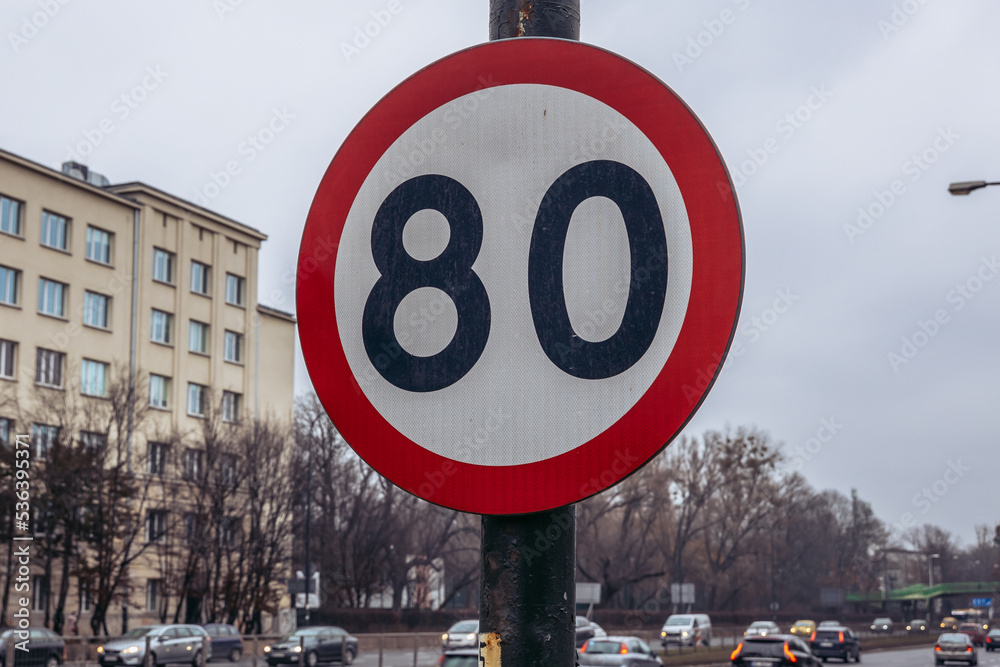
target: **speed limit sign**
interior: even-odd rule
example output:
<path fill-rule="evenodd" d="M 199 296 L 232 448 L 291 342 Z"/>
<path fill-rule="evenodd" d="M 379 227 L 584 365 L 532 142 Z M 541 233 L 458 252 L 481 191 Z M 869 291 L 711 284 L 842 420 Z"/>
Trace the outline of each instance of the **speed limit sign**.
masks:
<path fill-rule="evenodd" d="M 382 99 L 351 132 L 323 177 L 309 214 L 300 250 L 297 307 L 303 353 L 317 394 L 343 436 L 366 462 L 396 485 L 436 504 L 483 515 L 539 512 L 572 503 L 610 487 L 640 467 L 675 437 L 703 400 L 720 369 L 734 332 L 742 294 L 744 251 L 739 212 L 726 168 L 701 123 L 672 91 L 646 71 L 615 54 L 575 42 L 537 37 L 487 43 L 446 57 L 407 79 Z"/>

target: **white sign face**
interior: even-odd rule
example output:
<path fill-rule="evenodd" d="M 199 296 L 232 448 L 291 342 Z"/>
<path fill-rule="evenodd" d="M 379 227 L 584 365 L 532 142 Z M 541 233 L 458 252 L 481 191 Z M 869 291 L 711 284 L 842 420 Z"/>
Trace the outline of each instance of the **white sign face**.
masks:
<path fill-rule="evenodd" d="M 443 457 L 477 465 L 506 466 L 530 463 L 568 452 L 601 433 L 633 407 L 662 369 L 673 347 L 686 312 L 691 283 L 692 255 L 689 226 L 682 196 L 664 158 L 634 124 L 606 104 L 571 90 L 550 86 L 510 85 L 468 95 L 427 114 L 394 142 L 366 179 L 348 215 L 336 261 L 336 318 L 348 363 L 368 399 L 391 425 L 410 440 Z M 529 250 L 535 214 L 547 190 L 569 169 L 594 160 L 614 161 L 635 169 L 651 186 L 664 222 L 668 270 L 666 303 L 652 344 L 641 359 L 622 373 L 598 380 L 573 377 L 549 361 L 538 340 L 529 299 Z M 374 285 L 382 276 L 372 256 L 372 227 L 378 210 L 397 187 L 424 174 L 440 174 L 458 180 L 473 195 L 482 213 L 483 242 L 472 267 L 488 294 L 491 324 L 487 344 L 471 369 L 453 384 L 435 391 L 415 392 L 400 388 L 375 371 L 359 326 Z M 608 339 L 620 328 L 629 293 L 631 267 L 629 239 L 620 208 L 608 198 L 596 197 L 581 203 L 573 213 L 562 256 L 565 303 L 575 332 L 591 343 Z M 417 288 L 400 301 L 394 316 L 394 332 L 402 349 L 423 358 L 441 352 L 455 337 L 458 317 L 455 302 L 442 289 Z M 451 227 L 441 212 L 424 209 L 405 222 L 402 239 L 406 253 L 427 262 L 440 255 L 451 237 Z M 476 106 L 473 115 L 463 121 L 458 112 Z"/>
<path fill-rule="evenodd" d="M 728 175 L 714 145 L 690 110 L 667 87 L 639 67 L 604 50 L 563 40 L 525 38 L 485 44 L 447 57 L 404 81 L 373 108 L 346 140 L 322 180 L 303 234 L 297 292 L 300 339 L 315 389 L 338 429 L 362 458 L 392 482 L 431 502 L 484 515 L 534 512 L 570 504 L 612 486 L 646 462 L 674 438 L 700 404 L 721 368 L 735 329 L 742 293 L 743 263 L 742 227 Z"/>

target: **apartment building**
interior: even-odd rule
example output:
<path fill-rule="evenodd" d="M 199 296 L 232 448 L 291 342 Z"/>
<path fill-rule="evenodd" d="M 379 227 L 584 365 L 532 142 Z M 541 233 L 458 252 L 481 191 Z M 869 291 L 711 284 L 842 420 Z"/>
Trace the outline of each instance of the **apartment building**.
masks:
<path fill-rule="evenodd" d="M 139 387 L 147 424 L 123 434 L 136 471 L 162 474 L 165 463 L 152 434 L 172 434 L 186 449 L 173 459 L 178 466 L 198 466 L 198 434 L 206 417 L 236 424 L 246 418 L 265 417 L 290 422 L 293 415 L 294 317 L 257 303 L 258 254 L 266 234 L 138 181 L 113 185 L 81 164 L 66 163 L 60 172 L 0 149 L 0 440 L 9 445 L 17 434 L 30 434 L 34 459 L 44 461 L 47 447 L 56 439 L 86 443 L 100 434 L 60 433 L 57 425 L 37 421 L 39 395 L 51 395 L 80 402 L 108 400 L 115 387 L 130 379 Z M 130 605 L 138 622 L 146 611 L 155 616 L 158 585 L 151 556 L 133 566 Z M 40 614 L 45 607 L 40 579 L 34 587 L 33 614 Z M 79 605 L 81 628 L 85 625 L 88 601 L 82 598 Z"/>

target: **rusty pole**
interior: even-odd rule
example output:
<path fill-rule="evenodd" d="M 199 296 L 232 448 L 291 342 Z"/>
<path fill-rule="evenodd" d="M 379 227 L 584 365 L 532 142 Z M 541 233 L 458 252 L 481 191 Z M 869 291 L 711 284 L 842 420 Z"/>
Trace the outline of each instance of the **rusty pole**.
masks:
<path fill-rule="evenodd" d="M 480 652 L 483 667 L 572 667 L 575 663 L 575 577 L 576 563 L 575 540 L 575 506 L 569 506 L 550 511 L 516 516 L 482 516 L 482 563 L 480 597 Z M 490 0 L 490 40 L 529 36 L 580 40 L 580 0 Z"/>

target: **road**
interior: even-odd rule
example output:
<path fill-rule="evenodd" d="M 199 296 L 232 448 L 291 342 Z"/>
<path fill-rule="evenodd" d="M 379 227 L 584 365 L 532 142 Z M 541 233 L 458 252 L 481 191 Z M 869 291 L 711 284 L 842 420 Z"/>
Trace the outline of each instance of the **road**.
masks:
<path fill-rule="evenodd" d="M 382 662 L 379 663 L 378 652 L 363 653 L 355 658 L 353 667 L 383 667 L 414 667 L 413 649 L 388 649 L 383 651 Z M 432 667 L 437 665 L 441 653 L 440 649 L 419 649 L 417 657 L 416 667 Z M 252 661 L 249 657 L 245 657 L 235 664 L 227 661 L 211 661 L 207 667 L 253 667 Z M 256 663 L 257 667 L 267 667 L 267 663 L 259 658 Z M 339 663 L 333 663 L 338 667 Z"/>
<path fill-rule="evenodd" d="M 934 667 L 933 647 L 921 647 L 916 648 L 899 649 L 888 651 L 878 651 L 862 654 L 862 664 L 871 667 Z M 983 666 L 1000 667 L 1000 652 L 986 652 L 984 648 L 977 649 L 979 665 Z M 964 663 L 950 662 L 947 665 L 960 665 Z M 836 664 L 834 661 L 827 664 Z"/>

